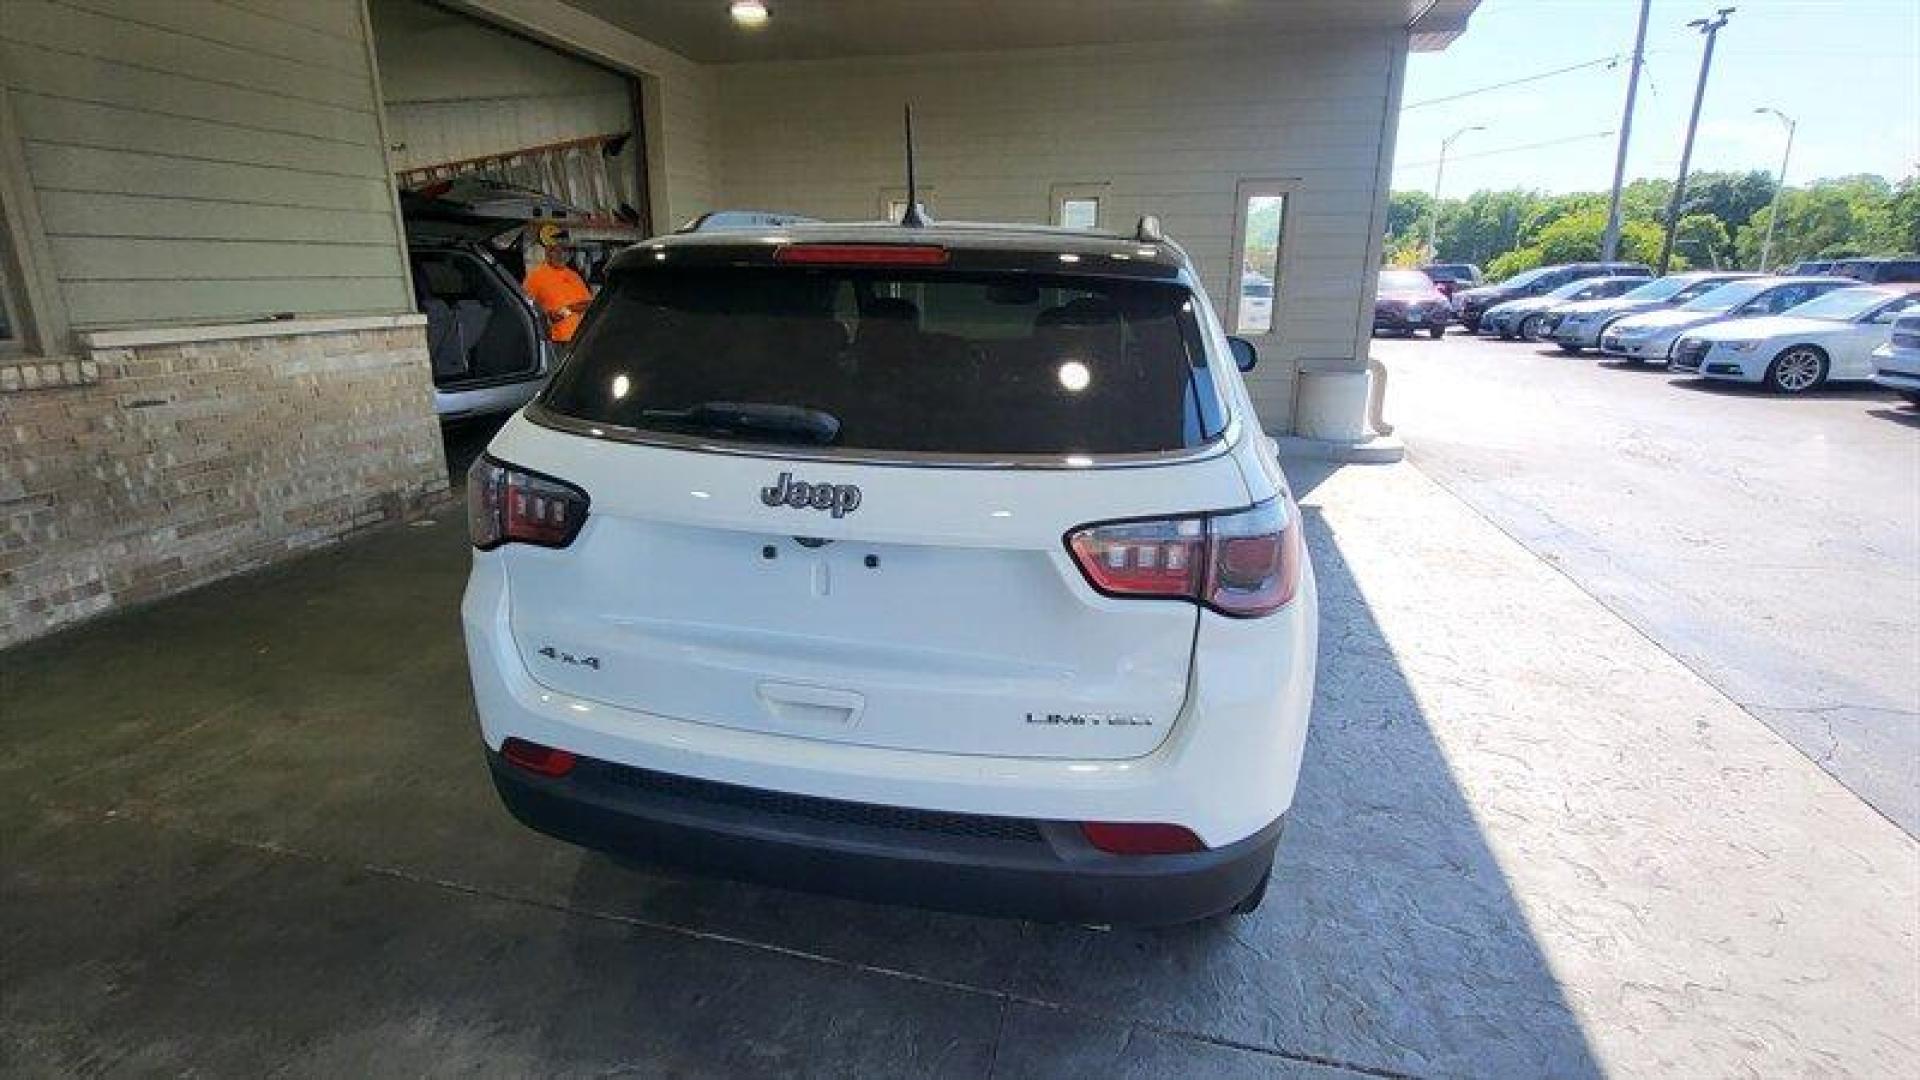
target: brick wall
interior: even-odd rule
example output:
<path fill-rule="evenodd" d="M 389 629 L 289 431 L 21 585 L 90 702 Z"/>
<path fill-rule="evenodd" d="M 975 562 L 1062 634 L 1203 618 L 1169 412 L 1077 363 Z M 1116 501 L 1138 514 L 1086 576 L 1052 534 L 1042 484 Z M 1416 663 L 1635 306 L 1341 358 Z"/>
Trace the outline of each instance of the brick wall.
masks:
<path fill-rule="evenodd" d="M 336 541 L 355 530 L 405 518 L 446 497 L 447 483 L 438 426 L 433 416 L 424 332 L 417 324 L 127 347 L 90 347 L 61 363 L 0 365 L 0 648 L 110 609 L 161 597 Z"/>

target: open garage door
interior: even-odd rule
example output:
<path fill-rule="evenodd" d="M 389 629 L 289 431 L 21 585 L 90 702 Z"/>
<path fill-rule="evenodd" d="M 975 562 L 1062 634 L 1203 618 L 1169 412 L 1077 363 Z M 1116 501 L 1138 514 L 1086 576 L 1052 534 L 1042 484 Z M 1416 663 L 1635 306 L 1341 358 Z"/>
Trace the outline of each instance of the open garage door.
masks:
<path fill-rule="evenodd" d="M 540 192 L 576 210 L 569 224 L 582 265 L 576 267 L 593 282 L 610 251 L 650 234 L 639 82 L 630 76 L 421 0 L 369 0 L 392 160 L 400 190 L 421 193 L 454 178 L 481 179 Z"/>
<path fill-rule="evenodd" d="M 533 396 L 552 368 L 559 324 L 535 307 L 524 287 L 528 268 L 545 258 L 539 227 L 558 222 L 568 233 L 567 260 L 592 290 L 615 252 L 648 235 L 645 144 L 637 79 L 423 0 L 369 0 L 389 152 L 406 232 L 410 278 L 416 309 L 425 316 L 437 412 L 444 420 L 509 411 Z"/>

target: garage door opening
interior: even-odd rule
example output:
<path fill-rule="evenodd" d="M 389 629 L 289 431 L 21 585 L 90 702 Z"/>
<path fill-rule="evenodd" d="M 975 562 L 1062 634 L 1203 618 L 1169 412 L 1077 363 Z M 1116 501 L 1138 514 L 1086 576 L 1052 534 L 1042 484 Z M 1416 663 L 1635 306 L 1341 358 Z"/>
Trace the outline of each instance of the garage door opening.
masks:
<path fill-rule="evenodd" d="M 426 316 L 433 375 L 442 417 L 464 413 L 449 397 L 464 394 L 481 410 L 518 403 L 496 394 L 479 398 L 475 392 L 513 380 L 538 381 L 549 334 L 543 318 L 531 312 L 518 286 L 545 251 L 539 243 L 542 225 L 563 226 L 572 267 L 596 289 L 614 252 L 650 234 L 641 83 L 636 78 L 421 0 L 369 0 L 389 152 L 406 229 L 410 275 L 417 310 Z"/>

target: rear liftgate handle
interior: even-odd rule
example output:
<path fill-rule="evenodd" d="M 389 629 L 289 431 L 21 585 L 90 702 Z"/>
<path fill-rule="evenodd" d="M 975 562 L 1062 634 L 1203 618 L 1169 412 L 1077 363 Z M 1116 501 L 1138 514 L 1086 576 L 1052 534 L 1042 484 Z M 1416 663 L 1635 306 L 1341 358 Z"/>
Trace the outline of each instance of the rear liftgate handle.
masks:
<path fill-rule="evenodd" d="M 775 718 L 786 724 L 798 727 L 850 728 L 856 725 L 864 708 L 864 697 L 857 693 L 812 686 L 767 681 L 758 685 L 757 692 L 762 703 Z"/>

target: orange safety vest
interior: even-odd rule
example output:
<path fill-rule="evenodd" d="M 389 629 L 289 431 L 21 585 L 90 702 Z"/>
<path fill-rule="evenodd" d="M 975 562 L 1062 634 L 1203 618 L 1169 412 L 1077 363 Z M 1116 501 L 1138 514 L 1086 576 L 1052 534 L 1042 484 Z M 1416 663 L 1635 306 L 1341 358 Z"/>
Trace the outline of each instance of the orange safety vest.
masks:
<path fill-rule="evenodd" d="M 529 270 L 524 283 L 525 291 L 548 318 L 551 340 L 558 342 L 570 341 L 591 298 L 591 292 L 579 274 L 569 268 L 558 267 L 542 262 Z"/>

